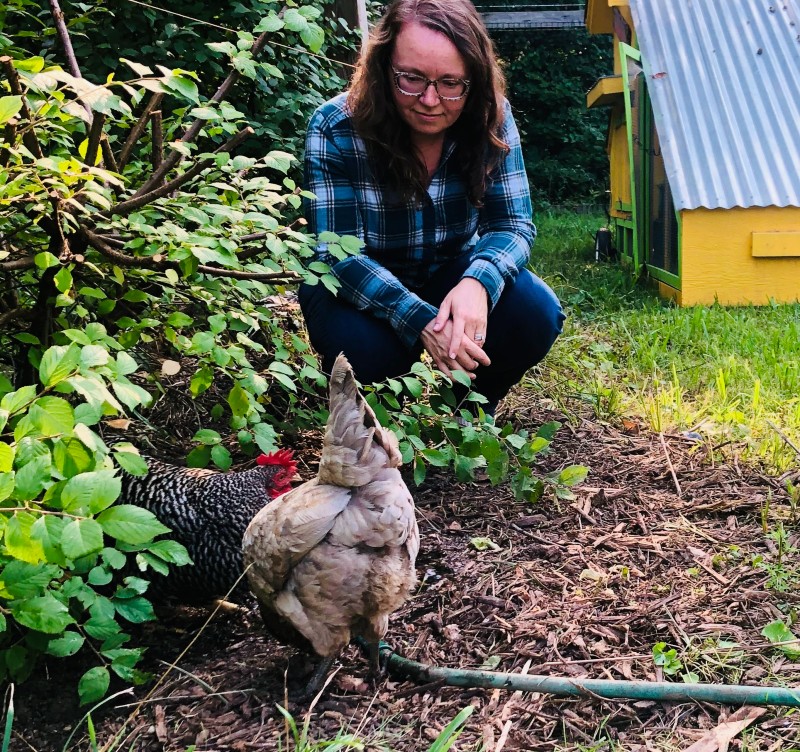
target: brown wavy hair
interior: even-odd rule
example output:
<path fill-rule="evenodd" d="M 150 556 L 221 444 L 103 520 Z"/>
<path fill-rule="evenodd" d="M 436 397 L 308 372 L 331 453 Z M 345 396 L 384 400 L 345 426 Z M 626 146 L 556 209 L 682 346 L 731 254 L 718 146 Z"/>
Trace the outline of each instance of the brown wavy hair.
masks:
<path fill-rule="evenodd" d="M 471 83 L 464 108 L 448 132 L 457 144 L 457 163 L 461 165 L 469 199 L 477 207 L 481 206 L 491 172 L 510 149 L 499 135 L 503 124 L 504 76 L 498 64 L 493 44 L 477 11 L 469 0 L 392 0 L 371 35 L 366 50 L 359 60 L 348 94 L 348 105 L 356 131 L 365 140 L 376 171 L 403 200 L 425 198 L 428 179 L 425 164 L 412 146 L 410 129 L 400 116 L 392 95 L 390 69 L 396 39 L 404 23 L 415 22 L 443 34 L 454 44 L 465 61 Z"/>

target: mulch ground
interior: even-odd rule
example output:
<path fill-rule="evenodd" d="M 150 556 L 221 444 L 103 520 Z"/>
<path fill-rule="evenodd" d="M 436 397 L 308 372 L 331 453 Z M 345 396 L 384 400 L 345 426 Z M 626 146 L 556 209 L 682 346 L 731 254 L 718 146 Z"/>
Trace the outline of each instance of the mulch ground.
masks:
<path fill-rule="evenodd" d="M 506 486 L 461 485 L 440 473 L 415 492 L 422 541 L 418 592 L 391 621 L 387 641 L 401 654 L 431 665 L 571 677 L 578 683 L 585 678 L 681 681 L 681 674 L 691 670 L 704 682 L 798 685 L 800 666 L 767 643 L 761 632 L 766 623 L 792 614 L 799 600 L 795 590 L 784 594 L 770 587 L 776 576 L 797 564 L 764 534 L 784 521 L 790 530 L 791 509 L 780 482 L 732 462 L 713 461 L 709 446 L 678 436 L 659 437 L 626 422 L 627 431 L 585 420 L 561 428 L 539 471 L 546 472 L 574 463 L 589 465 L 591 473 L 572 501 L 557 501 L 551 495 L 532 505 L 515 501 Z M 315 742 L 351 732 L 363 740 L 368 750 L 426 751 L 439 732 L 468 704 L 475 707 L 454 749 L 494 752 L 501 750 L 684 750 L 725 719 L 734 709 L 699 702 L 607 701 L 594 696 L 566 698 L 545 694 L 418 685 L 392 676 L 374 688 L 366 683 L 367 661 L 351 646 L 316 706 L 287 704 L 299 727 L 309 717 L 308 738 Z M 304 661 L 263 633 L 256 610 L 217 614 L 205 625 L 209 611 L 174 613 L 139 636 L 149 647 L 146 665 L 161 681 L 119 696 L 93 715 L 100 746 L 125 724 L 115 749 L 130 750 L 290 750 L 295 748 L 278 705 Z M 55 660 L 47 666 L 48 675 L 16 688 L 16 715 L 11 750 L 60 750 L 77 725 L 70 749 L 91 749 L 74 697 L 75 674 Z M 771 708 L 733 742 L 733 749 L 787 751 L 800 744 L 800 721 L 787 709 Z M 654 644 L 676 649 L 683 668 L 668 677 L 653 663 Z M 540 409 L 523 420 L 534 425 L 560 416 Z M 497 548 L 476 551 L 472 538 L 490 538 Z M 755 557 L 774 568 L 766 571 Z"/>

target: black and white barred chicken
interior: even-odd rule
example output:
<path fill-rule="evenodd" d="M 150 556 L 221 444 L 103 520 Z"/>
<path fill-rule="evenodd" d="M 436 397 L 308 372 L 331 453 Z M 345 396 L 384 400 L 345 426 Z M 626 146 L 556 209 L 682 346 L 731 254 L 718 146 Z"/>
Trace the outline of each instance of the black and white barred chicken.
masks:
<path fill-rule="evenodd" d="M 123 472 L 120 503 L 136 505 L 148 509 L 165 525 L 172 530 L 171 537 L 185 546 L 193 562 L 187 566 L 171 567 L 168 575 L 147 572 L 152 584 L 147 594 L 157 600 L 172 598 L 186 604 L 202 604 L 227 596 L 236 603 L 244 600 L 249 590 L 243 574 L 242 541 L 244 531 L 257 512 L 271 500 L 291 489 L 292 482 L 297 479 L 297 466 L 289 449 L 258 456 L 256 468 L 243 471 L 225 472 L 172 465 L 147 456 L 149 471 L 146 476 L 134 476 Z"/>

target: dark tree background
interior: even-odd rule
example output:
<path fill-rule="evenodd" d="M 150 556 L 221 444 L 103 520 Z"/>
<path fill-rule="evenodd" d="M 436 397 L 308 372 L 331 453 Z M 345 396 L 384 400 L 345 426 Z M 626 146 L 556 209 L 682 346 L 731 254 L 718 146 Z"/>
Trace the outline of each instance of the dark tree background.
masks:
<path fill-rule="evenodd" d="M 590 36 L 584 28 L 557 29 L 494 31 L 494 40 L 508 79 L 508 95 L 521 131 L 534 200 L 538 203 L 602 202 L 608 182 L 608 164 L 605 146 L 608 112 L 604 109 L 586 110 L 585 95 L 598 78 L 609 73 L 613 68 L 610 37 Z"/>

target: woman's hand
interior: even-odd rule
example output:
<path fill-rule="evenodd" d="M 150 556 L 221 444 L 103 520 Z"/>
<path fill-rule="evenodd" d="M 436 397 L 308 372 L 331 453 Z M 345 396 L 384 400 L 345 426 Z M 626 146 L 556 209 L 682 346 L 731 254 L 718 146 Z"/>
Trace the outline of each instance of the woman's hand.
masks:
<path fill-rule="evenodd" d="M 466 371 L 474 380 L 477 366 L 490 364 L 490 360 L 483 350 L 485 340 L 488 317 L 488 296 L 482 284 L 473 278 L 463 278 L 442 301 L 438 314 L 424 329 L 421 336 L 423 346 L 431 355 L 437 368 L 450 377 L 451 368 Z"/>

